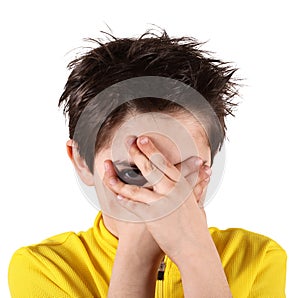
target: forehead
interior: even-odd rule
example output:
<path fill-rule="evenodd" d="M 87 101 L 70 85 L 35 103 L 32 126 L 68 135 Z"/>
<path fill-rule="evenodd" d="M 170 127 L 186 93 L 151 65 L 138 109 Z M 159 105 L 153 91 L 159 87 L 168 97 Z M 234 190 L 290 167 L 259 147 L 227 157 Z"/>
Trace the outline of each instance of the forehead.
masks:
<path fill-rule="evenodd" d="M 149 136 L 159 151 L 169 159 L 169 161 L 175 164 L 192 156 L 200 156 L 208 160 L 207 151 L 209 151 L 208 140 L 204 128 L 191 116 L 179 116 L 153 112 L 135 115 L 127 119 L 117 130 L 112 141 L 111 152 L 112 160 L 130 160 L 126 146 L 126 139 L 131 136 L 137 136 L 145 135 Z"/>

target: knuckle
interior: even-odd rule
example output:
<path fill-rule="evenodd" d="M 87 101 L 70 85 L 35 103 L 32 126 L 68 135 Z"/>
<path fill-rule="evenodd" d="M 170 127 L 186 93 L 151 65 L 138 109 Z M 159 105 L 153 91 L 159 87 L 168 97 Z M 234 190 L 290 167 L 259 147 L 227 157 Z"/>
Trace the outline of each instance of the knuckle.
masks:
<path fill-rule="evenodd" d="M 208 177 L 207 173 L 204 171 L 199 170 L 201 171 L 198 173 L 198 174 L 200 181 L 202 181 Z"/>
<path fill-rule="evenodd" d="M 114 193 L 119 194 L 123 191 L 122 190 L 123 186 L 118 184 L 113 185 L 109 184 L 110 188 Z"/>
<path fill-rule="evenodd" d="M 167 187 L 170 189 L 174 189 L 177 183 L 173 182 L 174 181 L 169 181 Z"/>
<path fill-rule="evenodd" d="M 129 149 L 129 152 L 131 156 L 135 156 L 135 155 L 139 154 L 139 151 L 136 146 L 132 145 Z"/>
<path fill-rule="evenodd" d="M 140 192 L 140 187 L 135 185 L 131 185 L 128 189 L 128 192 L 129 196 L 134 197 Z"/>
<path fill-rule="evenodd" d="M 153 171 L 154 169 L 153 165 L 150 161 L 146 161 L 148 162 L 145 162 L 143 166 L 143 170 L 145 173 L 149 173 Z"/>
<path fill-rule="evenodd" d="M 168 168 L 172 168 L 173 167 L 173 163 L 172 165 L 171 162 L 169 160 L 163 159 L 162 163 L 164 166 L 164 167 Z"/>
<path fill-rule="evenodd" d="M 200 184 L 197 184 L 194 189 L 194 192 L 196 196 L 200 196 L 202 193 L 203 189 Z"/>
<path fill-rule="evenodd" d="M 207 165 L 204 169 L 204 171 L 207 176 L 211 176 L 212 172 L 211 168 L 208 166 Z"/>
<path fill-rule="evenodd" d="M 174 189 L 176 186 L 177 184 L 178 183 L 171 180 L 163 178 L 165 177 L 160 177 L 160 178 L 157 182 L 156 184 L 166 191 L 170 191 Z"/>
<path fill-rule="evenodd" d="M 208 184 L 210 180 L 210 176 L 206 174 L 201 181 L 201 184 L 204 185 Z"/>
<path fill-rule="evenodd" d="M 125 197 L 128 191 L 127 190 L 127 186 L 128 185 L 124 184 L 120 186 L 117 190 L 118 193 L 122 195 L 125 195 Z"/>
<path fill-rule="evenodd" d="M 156 152 L 150 156 L 150 161 L 157 167 L 162 171 L 168 171 L 173 169 L 174 167 L 174 166 L 168 159 L 164 157 L 161 153 Z M 175 167 L 178 171 L 178 165 L 177 165 Z M 180 168 L 180 165 L 179 166 Z"/>
<path fill-rule="evenodd" d="M 192 165 L 187 165 L 183 168 L 182 173 L 183 171 L 184 175 L 190 175 L 196 172 L 195 171 L 195 170 Z"/>

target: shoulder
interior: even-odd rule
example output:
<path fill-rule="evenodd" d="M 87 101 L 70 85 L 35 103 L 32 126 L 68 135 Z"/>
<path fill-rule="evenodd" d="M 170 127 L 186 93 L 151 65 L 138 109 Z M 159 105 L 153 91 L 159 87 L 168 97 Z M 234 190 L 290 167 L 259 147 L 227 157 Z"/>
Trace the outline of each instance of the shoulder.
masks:
<path fill-rule="evenodd" d="M 45 240 L 38 244 L 31 245 L 24 247 L 20 248 L 14 252 L 10 262 L 9 269 L 9 279 L 11 278 L 15 279 L 17 275 L 26 275 L 29 273 L 34 274 L 40 272 L 46 273 L 46 271 L 50 273 L 53 268 L 53 263 L 63 259 L 68 253 L 68 247 L 76 244 L 79 240 L 78 235 L 72 232 L 67 232 L 52 237 Z"/>
<path fill-rule="evenodd" d="M 12 297 L 48 297 L 45 293 L 54 293 L 60 297 L 70 297 L 62 290 L 68 283 L 68 274 L 72 275 L 77 282 L 76 277 L 77 268 L 71 266 L 71 260 L 76 258 L 76 264 L 81 265 L 84 263 L 84 254 L 83 243 L 79 234 L 72 232 L 67 232 L 52 237 L 45 240 L 38 244 L 23 247 L 14 252 L 9 265 L 8 272 L 8 281 Z"/>
<path fill-rule="evenodd" d="M 27 261 L 29 261 L 33 264 L 38 265 L 39 261 L 40 262 L 46 263 L 57 262 L 58 265 L 60 260 L 71 258 L 73 257 L 74 252 L 79 252 L 85 249 L 85 243 L 90 237 L 92 229 L 86 230 L 88 231 L 78 233 L 72 232 L 67 232 L 56 235 L 46 239 L 39 243 L 20 248 L 13 254 L 10 264 L 10 268 L 14 267 L 14 265 L 18 266 L 22 266 L 22 263 L 26 264 Z"/>
<path fill-rule="evenodd" d="M 212 237 L 218 250 L 222 250 L 227 249 L 225 250 L 233 251 L 237 249 L 241 250 L 246 249 L 250 252 L 264 252 L 272 250 L 279 251 L 285 254 L 284 249 L 275 241 L 267 236 L 240 228 L 230 228 L 225 230 L 221 230 L 215 227 L 209 228 Z"/>
<path fill-rule="evenodd" d="M 65 246 L 68 246 L 70 241 L 71 242 L 78 241 L 78 236 L 76 233 L 72 232 L 65 232 L 67 233 L 62 233 L 51 237 L 46 239 L 39 243 L 22 247 L 15 251 L 15 252 L 12 257 L 13 261 L 15 257 L 25 256 L 23 257 L 33 257 L 48 252 L 46 251 L 54 250 L 58 250 Z"/>
<path fill-rule="evenodd" d="M 233 228 L 222 230 L 214 227 L 209 229 L 214 242 L 218 251 L 228 280 L 233 292 L 240 293 L 244 292 L 251 297 L 285 297 L 284 291 L 285 287 L 286 267 L 286 262 L 287 256 L 285 250 L 274 240 L 266 236 L 253 232 L 238 228 Z"/>

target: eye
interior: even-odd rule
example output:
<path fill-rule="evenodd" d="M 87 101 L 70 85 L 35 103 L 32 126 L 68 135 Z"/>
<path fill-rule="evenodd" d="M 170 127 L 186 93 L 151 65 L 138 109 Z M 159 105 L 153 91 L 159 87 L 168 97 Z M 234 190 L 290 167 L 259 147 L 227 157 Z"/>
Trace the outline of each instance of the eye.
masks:
<path fill-rule="evenodd" d="M 140 171 L 136 166 L 130 166 L 126 167 L 122 167 L 121 169 L 119 169 L 115 167 L 117 173 L 120 180 L 127 184 L 142 186 L 147 183 L 147 181 L 143 176 Z"/>

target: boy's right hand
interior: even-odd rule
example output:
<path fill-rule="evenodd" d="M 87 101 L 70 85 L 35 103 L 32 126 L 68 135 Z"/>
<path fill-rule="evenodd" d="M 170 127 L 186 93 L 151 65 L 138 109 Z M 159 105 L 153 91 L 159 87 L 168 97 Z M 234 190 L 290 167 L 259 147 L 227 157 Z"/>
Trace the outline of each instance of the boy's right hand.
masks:
<path fill-rule="evenodd" d="M 145 255 L 149 259 L 153 261 L 157 259 L 161 259 L 164 254 L 151 235 L 144 223 L 140 222 L 132 222 L 119 220 L 115 218 L 110 218 L 110 221 L 113 221 L 114 227 L 114 233 L 119 239 L 119 246 L 130 247 L 138 249 L 141 254 Z M 196 178 L 198 179 L 195 183 L 195 176 L 199 170 L 199 166 L 196 166 L 195 161 L 196 157 L 190 157 L 182 162 L 175 165 L 178 170 L 182 172 L 182 174 L 185 178 L 190 184 L 194 184 L 194 192 L 196 197 L 199 203 L 201 194 L 202 193 L 198 193 L 198 186 L 201 181 L 201 177 L 199 176 Z M 105 163 L 105 168 L 106 170 L 103 179 L 104 185 L 109 188 L 110 178 L 116 175 L 115 170 L 111 161 L 107 160 Z"/>
<path fill-rule="evenodd" d="M 157 278 L 157 270 L 165 254 L 157 243 L 148 229 L 145 223 L 141 222 L 128 222 L 110 218 L 114 223 L 115 231 L 119 240 L 118 246 L 113 268 L 112 275 L 109 288 L 108 297 L 116 297 L 121 296 L 125 297 L 123 293 L 127 293 L 131 297 L 154 297 L 155 285 Z M 190 158 L 175 166 L 184 176 L 188 182 L 192 179 L 192 174 L 199 170 L 199 166 L 196 166 L 194 158 Z M 105 163 L 105 173 L 103 179 L 104 184 L 108 189 L 112 178 L 116 176 L 115 170 L 111 161 L 107 160 Z M 199 174 L 198 180 L 195 184 L 194 191 L 196 199 L 197 197 L 197 186 L 201 183 Z"/>

